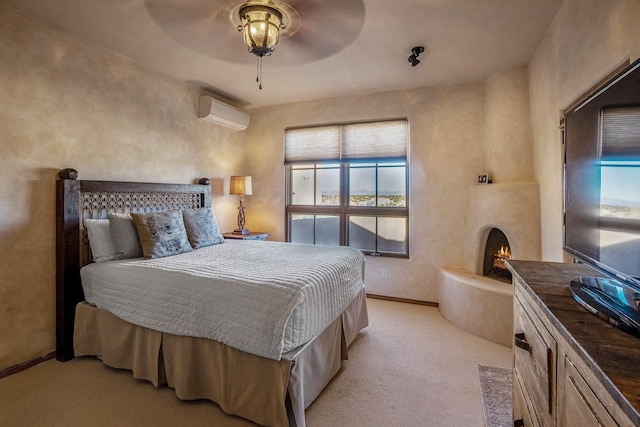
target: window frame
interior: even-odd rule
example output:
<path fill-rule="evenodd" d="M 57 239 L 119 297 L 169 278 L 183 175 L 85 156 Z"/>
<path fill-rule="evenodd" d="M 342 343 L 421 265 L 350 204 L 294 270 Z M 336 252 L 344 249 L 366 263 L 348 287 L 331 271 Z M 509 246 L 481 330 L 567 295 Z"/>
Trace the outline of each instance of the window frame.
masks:
<path fill-rule="evenodd" d="M 598 197 L 600 200 L 599 213 L 597 217 L 597 227 L 602 231 L 637 233 L 640 228 L 640 220 L 636 218 L 627 218 L 602 214 L 602 176 L 605 168 L 640 168 L 640 161 L 634 156 L 638 145 L 637 133 L 632 131 L 640 125 L 640 106 L 635 104 L 630 106 L 608 106 L 600 108 L 599 117 L 599 131 L 598 148 L 600 152 L 599 159 L 599 169 L 598 173 L 600 180 Z"/>
<path fill-rule="evenodd" d="M 314 161 L 298 161 L 285 164 L 285 238 L 288 243 L 291 239 L 290 230 L 291 215 L 297 214 L 318 215 L 337 215 L 339 219 L 339 246 L 349 246 L 349 236 L 348 229 L 350 216 L 387 217 L 405 218 L 405 253 L 391 252 L 383 252 L 359 249 L 366 255 L 409 259 L 409 163 L 408 158 L 375 158 L 373 159 L 358 159 Z M 380 164 L 389 163 L 404 163 L 405 173 L 405 207 L 349 206 L 350 165 L 375 163 L 376 173 L 376 197 L 378 197 L 378 182 L 377 177 Z M 340 180 L 339 188 L 340 194 L 340 205 L 315 205 L 317 187 L 316 172 L 321 164 L 338 164 Z M 314 205 L 291 205 L 292 193 L 292 172 L 297 165 L 306 165 L 313 166 L 314 174 Z M 376 228 L 376 241 L 379 236 Z M 314 228 L 314 242 L 315 240 L 315 226 Z"/>

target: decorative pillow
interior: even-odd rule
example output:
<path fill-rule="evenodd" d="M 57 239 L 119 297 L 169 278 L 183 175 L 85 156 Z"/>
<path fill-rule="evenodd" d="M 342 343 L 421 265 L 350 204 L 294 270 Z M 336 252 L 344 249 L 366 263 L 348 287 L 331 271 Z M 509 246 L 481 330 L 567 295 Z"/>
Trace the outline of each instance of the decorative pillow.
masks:
<path fill-rule="evenodd" d="M 199 208 L 195 209 L 186 209 L 182 211 L 184 223 L 190 244 L 195 249 L 218 244 L 223 243 L 224 239 L 218 226 L 212 209 L 208 208 Z"/>
<path fill-rule="evenodd" d="M 181 211 L 167 211 L 158 213 L 138 214 L 132 213 L 131 216 L 139 235 L 143 253 L 145 259 L 158 258 L 189 252 L 192 250 L 191 246 L 188 240 L 186 231 L 183 220 L 183 216 Z"/>
<path fill-rule="evenodd" d="M 86 219 L 84 222 L 88 234 L 89 244 L 94 262 L 101 262 L 114 260 L 116 257 L 116 252 L 113 240 L 112 240 L 109 220 L 103 219 Z"/>
<path fill-rule="evenodd" d="M 109 213 L 108 215 L 111 234 L 115 249 L 115 259 L 120 259 L 139 258 L 143 256 L 141 245 L 135 225 L 133 224 L 131 216 L 128 214 L 119 214 Z"/>

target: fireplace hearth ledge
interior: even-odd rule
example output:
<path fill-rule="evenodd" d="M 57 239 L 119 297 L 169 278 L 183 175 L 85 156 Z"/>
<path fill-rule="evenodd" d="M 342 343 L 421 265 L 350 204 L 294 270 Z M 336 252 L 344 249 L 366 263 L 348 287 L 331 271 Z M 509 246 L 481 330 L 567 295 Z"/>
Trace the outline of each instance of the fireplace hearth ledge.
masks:
<path fill-rule="evenodd" d="M 460 268 L 443 268 L 443 280 L 440 287 L 439 308 L 444 317 L 459 328 L 495 343 L 508 347 L 512 347 L 513 321 L 513 285 L 468 272 L 467 270 Z"/>

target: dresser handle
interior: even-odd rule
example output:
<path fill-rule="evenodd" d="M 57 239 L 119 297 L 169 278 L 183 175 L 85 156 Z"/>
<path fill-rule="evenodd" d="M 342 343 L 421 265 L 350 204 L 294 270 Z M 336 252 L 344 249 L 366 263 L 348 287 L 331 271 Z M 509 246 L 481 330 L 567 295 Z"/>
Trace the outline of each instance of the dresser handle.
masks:
<path fill-rule="evenodd" d="M 523 333 L 518 333 L 514 335 L 514 344 L 518 347 L 527 351 L 531 353 L 532 351 L 531 345 L 526 341 L 525 334 Z"/>
<path fill-rule="evenodd" d="M 514 427 L 524 427 L 524 421 L 522 419 L 518 419 L 513 422 Z"/>

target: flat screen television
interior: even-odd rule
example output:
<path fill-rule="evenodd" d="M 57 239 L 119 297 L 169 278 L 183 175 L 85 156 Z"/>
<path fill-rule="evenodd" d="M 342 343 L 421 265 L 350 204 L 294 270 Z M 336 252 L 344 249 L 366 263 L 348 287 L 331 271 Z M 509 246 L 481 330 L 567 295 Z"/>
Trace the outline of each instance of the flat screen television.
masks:
<path fill-rule="evenodd" d="M 615 324 L 616 320 L 611 314 L 622 314 L 630 309 L 638 315 L 640 300 L 640 61 L 636 61 L 606 83 L 583 102 L 564 114 L 564 205 L 565 213 L 564 236 L 564 249 L 579 261 L 588 264 L 606 275 L 610 280 L 594 281 L 589 278 L 578 278 L 570 284 L 574 297 L 584 306 Z M 622 329 L 628 329 L 625 324 L 621 324 Z M 640 314 L 635 321 L 640 322 Z"/>

